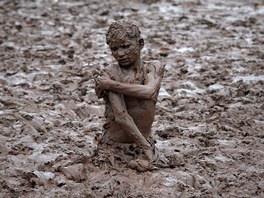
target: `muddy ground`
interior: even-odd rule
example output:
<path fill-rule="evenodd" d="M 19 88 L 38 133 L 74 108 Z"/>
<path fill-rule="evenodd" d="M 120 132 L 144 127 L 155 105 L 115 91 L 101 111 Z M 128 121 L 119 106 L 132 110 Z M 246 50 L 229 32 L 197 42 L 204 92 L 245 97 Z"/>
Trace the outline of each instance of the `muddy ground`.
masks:
<path fill-rule="evenodd" d="M 70 1 L 58 0 L 14 1 L 5 0 L 0 2 L 0 143 L 0 197 L 158 197 L 264 197 L 264 112 L 264 1 L 236 0 L 227 1 L 205 0 L 142 0 L 134 1 L 108 0 Z M 112 58 L 105 42 L 105 32 L 110 23 L 120 19 L 134 19 L 140 28 L 146 44 L 142 52 L 145 60 L 163 59 L 167 62 L 166 71 L 157 105 L 157 112 L 153 126 L 158 149 L 166 156 L 170 156 L 171 163 L 169 168 L 160 168 L 152 171 L 140 172 L 127 168 L 120 169 L 94 167 L 90 160 L 102 131 L 104 109 L 103 100 L 98 100 L 95 94 L 93 79 L 99 71 L 111 62 Z"/>

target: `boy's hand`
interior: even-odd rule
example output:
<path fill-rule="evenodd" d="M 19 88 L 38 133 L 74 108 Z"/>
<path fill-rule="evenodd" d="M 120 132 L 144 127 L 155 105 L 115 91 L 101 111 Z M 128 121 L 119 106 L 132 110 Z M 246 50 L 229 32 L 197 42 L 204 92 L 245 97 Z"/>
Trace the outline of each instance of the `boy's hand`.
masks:
<path fill-rule="evenodd" d="M 103 90 L 107 90 L 109 89 L 111 80 L 109 76 L 105 75 L 100 77 L 99 77 L 96 79 L 95 80 L 96 86 L 101 89 Z"/>
<path fill-rule="evenodd" d="M 163 77 L 165 69 L 164 67 L 160 67 L 157 74 L 159 77 Z"/>
<path fill-rule="evenodd" d="M 106 90 L 109 88 L 109 81 L 111 80 L 109 75 L 108 74 L 104 72 L 104 73 L 94 79 L 95 86 L 95 90 L 96 94 L 98 97 L 99 98 L 105 97 L 107 94 Z"/>

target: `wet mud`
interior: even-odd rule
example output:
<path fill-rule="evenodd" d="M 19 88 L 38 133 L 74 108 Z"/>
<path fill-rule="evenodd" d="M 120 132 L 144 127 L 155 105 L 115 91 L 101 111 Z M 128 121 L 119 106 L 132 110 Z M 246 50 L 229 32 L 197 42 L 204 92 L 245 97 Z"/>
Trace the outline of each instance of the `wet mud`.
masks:
<path fill-rule="evenodd" d="M 0 1 L 0 167 L 0 197 L 211 197 L 263 197 L 264 181 L 264 94 L 264 20 L 264 1 L 227 1 L 205 0 L 198 1 L 156 0 L 142 0 L 127 2 L 119 0 L 107 1 L 66 1 L 62 0 L 14 1 Z M 165 74 L 157 104 L 157 111 L 153 128 L 155 132 L 156 146 L 170 161 L 169 167 L 140 172 L 127 167 L 115 168 L 95 166 L 91 161 L 105 121 L 103 100 L 96 98 L 93 78 L 113 60 L 105 42 L 105 33 L 110 23 L 120 19 L 134 19 L 141 30 L 145 43 L 142 56 L 146 60 L 160 59 L 167 61 Z"/>

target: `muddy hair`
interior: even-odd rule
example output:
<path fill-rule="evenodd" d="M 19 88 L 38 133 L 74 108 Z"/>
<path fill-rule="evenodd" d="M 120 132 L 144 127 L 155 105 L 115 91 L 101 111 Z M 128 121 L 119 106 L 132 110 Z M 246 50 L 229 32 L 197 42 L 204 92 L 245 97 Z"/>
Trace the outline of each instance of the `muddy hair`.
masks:
<path fill-rule="evenodd" d="M 140 32 L 139 28 L 135 25 L 135 23 L 129 20 L 121 20 L 119 21 L 113 22 L 110 26 L 106 35 L 106 43 L 109 44 L 111 40 L 115 38 L 116 36 L 120 36 L 124 39 L 125 37 L 132 38 L 140 38 Z"/>

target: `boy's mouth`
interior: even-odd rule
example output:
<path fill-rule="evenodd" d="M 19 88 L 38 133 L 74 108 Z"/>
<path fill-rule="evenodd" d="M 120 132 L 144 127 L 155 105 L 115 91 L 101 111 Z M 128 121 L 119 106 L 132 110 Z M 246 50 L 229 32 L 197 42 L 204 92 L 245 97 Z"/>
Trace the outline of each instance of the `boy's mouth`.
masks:
<path fill-rule="evenodd" d="M 127 63 L 127 59 L 125 58 L 121 59 L 119 59 L 118 62 L 121 63 Z"/>

